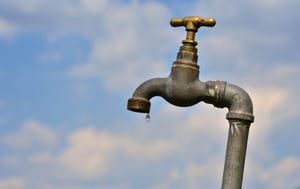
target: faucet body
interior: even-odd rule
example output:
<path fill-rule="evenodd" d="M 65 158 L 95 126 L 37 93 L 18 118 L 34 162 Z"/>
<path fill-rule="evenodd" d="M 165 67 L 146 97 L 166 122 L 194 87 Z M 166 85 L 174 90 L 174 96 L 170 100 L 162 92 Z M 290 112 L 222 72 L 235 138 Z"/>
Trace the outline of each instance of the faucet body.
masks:
<path fill-rule="evenodd" d="M 171 19 L 171 26 L 185 26 L 187 31 L 187 36 L 179 50 L 176 61 L 173 64 L 170 75 L 165 78 L 155 78 L 144 82 L 135 90 L 131 98 L 128 100 L 127 109 L 136 112 L 149 113 L 151 104 L 150 99 L 155 96 L 160 96 L 170 103 L 176 106 L 185 107 L 194 105 L 202 101 L 206 103 L 211 104 L 219 108 L 227 107 L 229 111 L 226 116 L 229 121 L 230 127 L 229 131 L 225 164 L 223 176 L 222 189 L 239 189 L 241 188 L 248 135 L 249 126 L 254 121 L 252 101 L 248 94 L 242 88 L 224 81 L 211 81 L 203 82 L 199 80 L 199 67 L 197 64 L 197 43 L 194 39 L 195 33 L 200 26 L 214 26 L 215 22 L 213 19 L 203 19 L 199 17 L 186 17 L 183 19 Z"/>
<path fill-rule="evenodd" d="M 207 91 L 205 83 L 201 82 L 199 79 L 199 67 L 196 62 L 197 60 L 197 49 L 193 46 L 195 53 L 189 52 L 184 51 L 185 46 L 182 46 L 177 56 L 177 60 L 173 64 L 170 75 L 165 78 L 157 78 L 151 79 L 145 82 L 138 87 L 135 91 L 132 98 L 129 100 L 128 107 L 130 110 L 134 109 L 139 112 L 150 113 L 150 104 L 149 100 L 155 96 L 160 96 L 170 103 L 174 105 L 184 107 L 193 105 L 201 101 L 203 95 L 202 93 Z M 188 52 L 190 55 L 189 57 L 185 56 Z M 145 103 L 139 103 L 139 101 L 143 101 Z"/>
<path fill-rule="evenodd" d="M 244 90 L 237 86 L 223 81 L 211 81 L 203 82 L 199 80 L 199 67 L 197 64 L 197 54 L 197 50 L 194 46 L 194 52 L 185 52 L 186 44 L 184 44 L 180 49 L 177 56 L 177 60 L 173 64 L 170 75 L 165 78 L 154 78 L 146 81 L 139 86 L 134 92 L 132 96 L 128 101 L 128 109 L 136 112 L 149 113 L 150 111 L 150 99 L 155 96 L 160 96 L 170 103 L 176 106 L 185 107 L 194 105 L 202 101 L 209 104 L 212 104 L 217 107 L 222 108 L 226 107 L 230 110 L 227 114 L 227 118 L 243 119 L 252 122 L 254 119 L 252 102 L 250 97 Z M 187 54 L 191 54 L 188 56 L 182 56 Z M 188 47 L 189 50 L 192 47 Z"/>

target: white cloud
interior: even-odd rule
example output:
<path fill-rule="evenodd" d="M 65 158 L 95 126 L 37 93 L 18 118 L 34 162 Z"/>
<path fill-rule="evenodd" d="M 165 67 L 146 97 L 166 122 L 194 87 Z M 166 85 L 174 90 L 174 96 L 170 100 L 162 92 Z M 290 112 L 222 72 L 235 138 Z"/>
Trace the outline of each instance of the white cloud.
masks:
<path fill-rule="evenodd" d="M 295 64 L 300 59 L 297 52 L 299 41 L 298 33 L 299 27 L 291 24 L 297 22 L 297 11 L 295 7 L 299 6 L 299 2 L 277 1 L 247 1 L 235 2 L 234 4 L 221 1 L 199 1 L 195 7 L 194 14 L 200 13 L 206 16 L 216 17 L 217 22 L 216 26 L 210 30 L 206 36 L 202 38 L 199 44 L 200 49 L 199 53 L 204 57 L 205 62 L 213 72 L 213 76 L 219 79 L 226 78 L 247 84 L 256 77 L 263 74 L 267 74 L 269 70 L 278 65 L 288 65 Z M 283 9 L 290 10 L 286 13 Z"/>
<path fill-rule="evenodd" d="M 26 183 L 24 179 L 20 177 L 9 177 L 11 178 L 1 179 L 0 182 L 0 189 L 24 189 Z"/>
<path fill-rule="evenodd" d="M 300 160 L 299 158 L 291 157 L 285 157 L 284 159 L 279 162 L 270 169 L 266 171 L 266 173 L 262 175 L 262 179 L 267 183 L 269 189 L 291 188 L 296 186 L 296 184 L 299 184 L 300 170 Z"/>
<path fill-rule="evenodd" d="M 172 141 L 154 140 L 146 142 L 130 136 L 110 133 L 95 129 L 90 127 L 76 131 L 69 136 L 68 141 L 69 145 L 59 157 L 61 163 L 78 174 L 83 177 L 92 178 L 100 175 L 111 174 L 112 168 L 116 162 L 113 161 L 140 161 L 144 162 L 149 161 L 158 161 L 167 156 L 177 148 L 177 144 Z M 123 160 L 116 157 L 121 155 Z"/>
<path fill-rule="evenodd" d="M 88 39 L 91 43 L 92 50 L 87 60 L 81 64 L 72 66 L 68 73 L 71 76 L 77 78 L 91 78 L 95 77 L 101 79 L 108 89 L 120 91 L 138 83 L 138 81 L 157 76 L 165 77 L 165 66 L 168 64 L 167 59 L 168 50 L 175 47 L 174 43 L 178 49 L 183 36 L 179 39 L 174 40 L 176 32 L 169 25 L 170 13 L 169 9 L 161 3 L 155 2 L 133 2 L 123 3 L 100 1 L 81 1 L 70 4 L 65 2 L 59 3 L 47 3 L 43 1 L 39 3 L 28 3 L 27 8 L 16 5 L 13 7 L 23 14 L 25 18 L 34 15 L 43 15 L 42 17 L 38 17 L 29 24 L 29 28 L 36 29 L 46 28 L 51 41 L 74 33 L 81 37 Z M 47 11 L 42 11 L 42 7 L 47 7 Z M 174 61 L 176 56 L 176 51 L 174 54 Z M 38 20 L 44 19 L 42 22 Z M 18 24 L 23 25 L 23 23 Z"/>
<path fill-rule="evenodd" d="M 112 131 L 105 131 L 91 126 L 76 130 L 67 136 L 67 145 L 57 153 L 51 152 L 51 145 L 45 145 L 43 153 L 31 153 L 22 164 L 30 165 L 34 175 L 42 169 L 47 169 L 48 174 L 39 174 L 39 176 L 58 180 L 70 179 L 90 180 L 114 176 L 116 184 L 120 184 L 120 188 L 130 188 L 132 182 L 137 182 L 129 174 L 122 179 L 118 177 L 120 169 L 148 170 L 145 176 L 152 177 L 155 168 L 150 166 L 161 167 L 159 170 L 170 173 L 159 180 L 154 179 L 149 188 L 154 189 L 185 188 L 214 187 L 220 187 L 228 127 L 225 117 L 226 111 L 220 111 L 207 104 L 202 103 L 189 110 L 181 108 L 175 108 L 169 105 L 163 106 L 154 113 L 148 127 L 141 127 L 141 122 L 131 123 L 130 130 L 119 133 Z M 272 150 L 268 144 L 268 138 L 271 132 L 273 115 L 277 113 L 275 107 L 281 107 L 288 92 L 275 87 L 250 90 L 250 94 L 253 98 L 255 108 L 256 122 L 250 130 L 249 144 L 252 148 L 248 153 L 246 164 L 247 177 L 245 177 L 246 184 L 250 181 L 272 188 L 271 183 L 272 178 L 278 178 L 283 174 L 292 179 L 279 179 L 275 187 L 291 182 L 295 182 L 293 178 L 297 173 L 298 162 L 297 158 L 292 157 L 275 164 L 268 168 L 264 168 L 260 163 L 269 160 L 261 153 L 272 154 Z M 26 122 L 19 133 L 31 133 L 31 137 L 42 133 L 48 133 L 47 126 L 41 127 L 38 121 L 31 120 Z M 54 186 L 45 179 L 39 183 L 30 180 L 30 185 L 46 186 L 50 188 L 73 188 L 65 184 Z M 46 141 L 40 140 L 46 144 L 52 143 L 51 136 Z M 103 185 L 103 188 L 113 188 L 118 186 Z M 125 179 L 129 179 L 128 184 L 121 184 Z M 280 118 L 284 120 L 289 115 L 288 111 L 286 115 Z M 21 137 L 24 141 L 29 140 L 25 137 Z M 283 173 L 279 171 L 284 167 Z M 246 186 L 251 188 L 251 183 Z M 275 95 L 268 97 L 270 93 Z M 46 137 L 49 134 L 41 134 Z M 278 116 L 277 121 L 281 121 Z M 256 160 L 263 157 L 260 161 Z"/>
<path fill-rule="evenodd" d="M 169 14 L 168 9 L 161 4 L 157 3 L 134 3 L 123 7 L 119 7 L 114 16 L 112 17 L 107 16 L 107 19 L 100 25 L 106 25 L 102 30 L 106 32 L 105 36 L 101 35 L 101 34 L 94 37 L 93 48 L 88 61 L 84 64 L 74 66 L 70 71 L 71 76 L 84 77 L 96 77 L 104 79 L 106 86 L 110 89 L 115 90 L 119 90 L 129 86 L 129 84 L 137 83 L 138 80 L 144 79 L 148 76 L 152 76 L 165 71 L 164 67 L 166 64 L 166 57 L 164 54 L 171 46 L 173 36 L 171 32 L 167 32 L 168 27 Z M 107 12 L 105 14 L 109 15 L 111 13 Z"/>
<path fill-rule="evenodd" d="M 116 90 L 126 89 L 130 85 L 134 86 L 145 79 L 162 75 L 166 70 L 167 59 L 168 50 L 179 47 L 180 41 L 184 36 L 177 37 L 181 30 L 171 28 L 168 23 L 172 13 L 172 9 L 162 3 L 149 1 L 145 2 L 133 1 L 129 2 L 117 1 L 109 2 L 105 0 L 97 1 L 78 0 L 71 3 L 67 1 L 54 2 L 42 1 L 37 2 L 32 0 L 23 5 L 17 1 L 2 2 L 3 15 L 2 21 L 4 26 L 9 25 L 16 25 L 19 30 L 45 30 L 50 38 L 59 38 L 74 33 L 81 37 L 87 38 L 91 43 L 92 50 L 87 60 L 81 64 L 72 66 L 69 74 L 76 77 L 99 77 L 109 89 Z M 202 37 L 199 43 L 201 56 L 204 56 L 209 65 L 213 65 L 223 69 L 213 70 L 218 72 L 230 66 L 233 72 L 249 72 L 242 80 L 248 79 L 249 75 L 256 74 L 247 67 L 264 67 L 272 63 L 277 64 L 283 60 L 277 56 L 272 56 L 276 53 L 289 59 L 298 54 L 293 47 L 298 40 L 296 30 L 291 23 L 296 22 L 298 18 L 296 8 L 299 2 L 280 1 L 276 2 L 270 1 L 250 1 L 236 2 L 235 4 L 216 1 L 201 1 L 194 4 L 188 4 L 191 8 L 189 14 L 214 17 L 218 20 L 216 27 L 209 30 L 209 35 Z M 18 12 L 19 14 L 13 17 L 8 12 Z M 291 14 L 284 14 L 283 8 Z"/>
<path fill-rule="evenodd" d="M 300 173 L 300 159 L 297 157 L 287 156 L 282 159 L 273 163 L 271 166 L 263 165 L 259 165 L 259 163 L 251 161 L 251 160 L 247 162 L 246 167 L 248 170 L 245 178 L 247 178 L 247 183 L 246 181 L 247 187 L 244 188 L 254 188 L 250 186 L 255 186 L 268 189 L 295 188 L 300 185 L 299 179 Z"/>
<path fill-rule="evenodd" d="M 136 1 L 130 2 L 115 1 L 111 2 L 105 1 L 93 1 L 79 0 L 71 3 L 67 1 L 54 2 L 42 1 L 28 1 L 25 6 L 21 6 L 20 3 L 12 2 L 8 3 L 4 1 L 2 6 L 6 11 L 19 13 L 16 17 L 12 17 L 7 13 L 4 18 L 7 23 L 15 23 L 18 27 L 20 31 L 41 30 L 45 30 L 48 36 L 49 40 L 53 42 L 71 34 L 90 41 L 92 49 L 90 54 L 87 60 L 81 64 L 77 65 L 73 65 L 69 71 L 69 75 L 80 78 L 85 77 L 89 78 L 93 77 L 100 78 L 108 89 L 120 91 L 137 82 L 147 77 L 152 77 L 164 73 L 167 57 L 167 51 L 177 43 L 179 48 L 180 41 L 174 41 L 174 34 L 169 26 L 170 12 L 168 8 L 164 4 L 156 2 L 140 2 Z"/>
<path fill-rule="evenodd" d="M 57 137 L 55 133 L 48 128 L 48 126 L 44 125 L 38 121 L 36 120 L 31 119 L 24 122 L 24 123 L 20 129 L 20 130 L 13 134 L 8 135 L 3 138 L 2 141 L 6 144 L 10 146 L 14 147 L 18 149 L 26 149 L 36 147 L 48 147 L 55 146 L 57 143 Z"/>
<path fill-rule="evenodd" d="M 86 177 L 90 177 L 94 175 L 102 174 L 106 174 L 109 170 L 108 163 L 110 154 L 114 147 L 113 141 L 109 140 L 109 135 L 105 133 L 101 133 L 97 134 L 97 131 L 91 128 L 89 128 L 73 133 L 69 138 L 69 147 L 61 154 L 60 159 L 62 163 L 78 173 L 80 173 Z"/>
<path fill-rule="evenodd" d="M 9 39 L 12 37 L 17 30 L 17 27 L 10 23 L 2 19 L 1 18 L 0 16 L 0 38 Z"/>
<path fill-rule="evenodd" d="M 170 170 L 169 175 L 162 182 L 154 184 L 149 189 L 168 189 L 175 188 L 173 189 L 186 188 L 190 189 L 203 188 L 217 188 L 221 186 L 223 163 L 219 158 L 212 157 L 206 161 L 201 164 L 191 162 L 187 162 L 182 170 L 176 169 Z"/>

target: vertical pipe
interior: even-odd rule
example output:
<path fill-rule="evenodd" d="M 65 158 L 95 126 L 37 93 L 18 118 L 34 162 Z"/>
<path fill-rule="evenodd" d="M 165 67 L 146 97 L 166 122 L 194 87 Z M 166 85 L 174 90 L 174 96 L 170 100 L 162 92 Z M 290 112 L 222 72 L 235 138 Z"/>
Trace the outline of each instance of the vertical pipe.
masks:
<path fill-rule="evenodd" d="M 233 119 L 229 119 L 229 124 L 230 124 L 228 137 L 226 154 L 224 170 L 223 174 L 222 189 L 240 189 L 242 188 L 242 184 L 244 165 L 246 153 L 247 143 L 250 123 L 248 121 L 242 120 Z"/>

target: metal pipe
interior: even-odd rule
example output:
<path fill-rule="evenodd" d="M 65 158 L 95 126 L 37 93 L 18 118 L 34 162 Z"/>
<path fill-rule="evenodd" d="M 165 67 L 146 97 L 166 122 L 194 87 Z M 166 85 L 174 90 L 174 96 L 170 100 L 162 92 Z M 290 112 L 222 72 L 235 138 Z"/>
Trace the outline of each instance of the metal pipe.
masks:
<path fill-rule="evenodd" d="M 250 123 L 247 121 L 231 119 L 229 122 L 230 124 L 228 135 L 227 148 L 224 168 L 222 185 L 222 189 L 240 189 L 242 186 L 243 175 L 244 165 L 246 154 L 247 142 L 249 130 Z"/>
<path fill-rule="evenodd" d="M 250 96 L 241 88 L 223 81 L 211 81 L 203 82 L 199 80 L 199 67 L 197 64 L 197 43 L 194 39 L 195 34 L 200 26 L 207 26 L 211 27 L 215 25 L 215 20 L 210 18 L 208 19 L 203 19 L 199 17 L 187 17 L 183 18 L 171 19 L 171 25 L 175 27 L 180 26 L 185 26 L 188 33 L 187 38 L 182 41 L 182 45 L 179 50 L 176 61 L 173 64 L 170 75 L 165 78 L 157 78 L 151 79 L 141 84 L 134 92 L 131 98 L 128 100 L 127 109 L 136 112 L 149 113 L 151 104 L 150 99 L 155 96 L 160 96 L 173 105 L 182 107 L 191 106 L 202 101 L 209 104 L 213 104 L 215 107 L 222 108 L 227 107 L 229 111 L 226 116 L 230 123 L 227 146 L 225 163 L 223 175 L 222 189 L 240 189 L 242 185 L 243 172 L 248 136 L 248 132 L 250 125 L 254 120 L 252 102 Z"/>

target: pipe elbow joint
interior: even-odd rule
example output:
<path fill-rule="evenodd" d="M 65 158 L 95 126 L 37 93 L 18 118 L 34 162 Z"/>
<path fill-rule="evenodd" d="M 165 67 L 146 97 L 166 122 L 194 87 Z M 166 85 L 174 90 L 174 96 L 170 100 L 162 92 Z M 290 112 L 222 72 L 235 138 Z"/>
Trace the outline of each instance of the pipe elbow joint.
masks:
<path fill-rule="evenodd" d="M 226 82 L 217 81 L 215 82 L 210 82 L 210 86 L 213 86 L 209 88 L 213 88 L 214 98 L 213 104 L 217 107 L 224 108 L 222 107 L 227 107 L 229 110 L 226 116 L 227 120 L 234 119 L 243 120 L 251 123 L 254 121 L 253 108 L 252 100 L 247 92 L 241 88 L 235 85 L 226 83 Z"/>
<path fill-rule="evenodd" d="M 229 110 L 229 111 L 226 116 L 227 119 L 239 119 L 247 121 L 252 122 L 254 121 L 253 110 L 253 106 L 252 101 L 249 95 L 246 91 L 239 87 L 231 84 L 227 84 L 226 86 L 226 90 L 224 96 L 224 100 L 226 105 L 227 103 Z"/>

